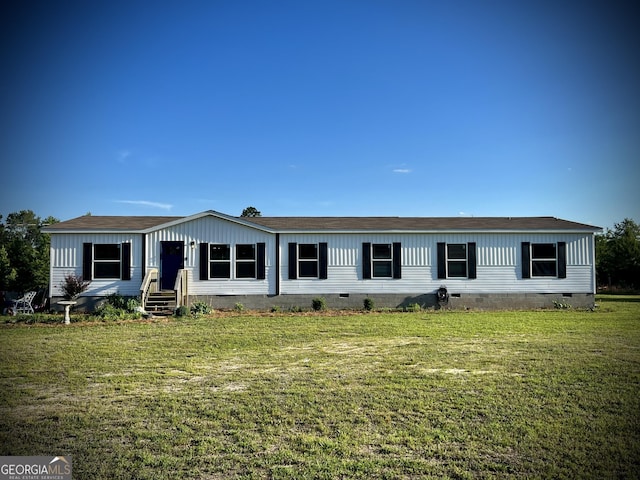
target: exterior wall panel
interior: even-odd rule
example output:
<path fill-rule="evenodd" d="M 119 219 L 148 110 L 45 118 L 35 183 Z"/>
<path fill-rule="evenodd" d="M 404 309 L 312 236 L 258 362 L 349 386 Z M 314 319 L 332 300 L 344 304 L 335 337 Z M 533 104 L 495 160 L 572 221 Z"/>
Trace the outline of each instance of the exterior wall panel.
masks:
<path fill-rule="evenodd" d="M 345 294 L 364 295 L 375 294 L 429 296 L 444 284 L 451 293 L 474 295 L 526 293 L 546 294 L 579 293 L 594 293 L 593 234 L 589 232 L 565 233 L 437 233 L 362 233 L 279 233 L 280 245 L 275 245 L 277 235 L 215 216 L 204 216 L 144 234 L 74 234 L 58 233 L 51 236 L 51 291 L 53 296 L 61 295 L 58 287 L 67 273 L 82 274 L 82 246 L 83 242 L 100 243 L 115 243 L 130 242 L 132 247 L 131 281 L 93 281 L 86 295 L 104 295 L 118 291 L 125 295 L 137 295 L 144 275 L 143 268 L 161 268 L 160 249 L 161 241 L 178 241 L 184 244 L 184 265 L 187 270 L 189 294 L 193 296 L 257 295 L 274 295 L 279 284 L 281 295 L 334 295 Z M 228 279 L 200 280 L 200 243 L 218 243 L 231 245 L 265 243 L 265 279 Z M 555 243 L 566 242 L 567 278 L 522 278 L 521 242 Z M 288 279 L 288 246 L 289 242 L 302 243 L 327 243 L 327 279 Z M 437 242 L 454 243 L 475 242 L 477 278 L 437 278 Z M 362 245 L 366 243 L 401 243 L 402 279 L 383 278 L 363 279 L 363 254 Z M 276 249 L 279 254 L 279 266 L 276 261 Z"/>
<path fill-rule="evenodd" d="M 302 234 L 281 236 L 281 294 L 337 293 L 341 292 L 368 293 L 384 292 L 397 293 L 433 292 L 443 285 L 450 289 L 472 293 L 530 292 L 545 293 L 580 292 L 593 292 L 593 283 L 590 234 L 445 234 L 348 234 L 308 235 Z M 555 243 L 562 241 L 567 242 L 567 278 L 535 278 L 523 280 L 521 273 L 520 244 L 525 241 L 532 243 Z M 326 240 L 329 252 L 328 279 L 320 281 L 313 279 L 288 280 L 288 257 L 286 246 L 289 242 L 304 243 L 315 243 Z M 361 251 L 363 242 L 380 243 L 391 243 L 400 241 L 402 245 L 402 279 L 362 279 Z M 477 242 L 477 279 L 458 278 L 437 279 L 436 246 L 438 242 L 455 243 Z"/>
<path fill-rule="evenodd" d="M 92 296 L 97 295 L 104 296 L 115 293 L 127 296 L 138 296 L 143 277 L 141 260 L 142 256 L 142 248 L 141 236 L 137 234 L 126 233 L 122 234 L 63 234 L 51 235 L 51 263 L 50 296 L 63 296 L 60 287 L 66 275 L 70 274 L 82 276 L 82 265 L 83 243 L 104 244 L 112 244 L 131 243 L 131 280 L 99 279 L 93 279 L 88 288 L 81 296 Z"/>
<path fill-rule="evenodd" d="M 189 295 L 240 295 L 244 294 L 257 295 L 275 294 L 275 269 L 272 268 L 275 263 L 275 235 L 240 225 L 221 219 L 210 217 L 204 217 L 147 234 L 147 268 L 161 268 L 160 247 L 162 241 L 182 241 L 184 245 L 185 258 L 184 265 L 189 274 Z M 246 279 L 222 279 L 200 280 L 199 269 L 200 243 L 219 244 L 228 244 L 232 247 L 238 244 L 248 244 L 265 243 L 266 255 L 265 261 L 266 267 L 266 280 Z"/>

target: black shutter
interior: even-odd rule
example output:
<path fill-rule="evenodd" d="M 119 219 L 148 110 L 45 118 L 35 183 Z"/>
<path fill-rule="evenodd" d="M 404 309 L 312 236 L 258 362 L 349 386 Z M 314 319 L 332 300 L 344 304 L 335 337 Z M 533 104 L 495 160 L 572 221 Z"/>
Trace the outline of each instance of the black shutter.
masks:
<path fill-rule="evenodd" d="M 443 242 L 437 242 L 437 279 L 446 279 L 446 244 Z"/>
<path fill-rule="evenodd" d="M 82 263 L 83 269 L 82 274 L 83 280 L 88 281 L 92 281 L 92 274 L 93 252 L 92 243 L 83 243 L 83 256 Z"/>
<path fill-rule="evenodd" d="M 477 264 L 476 255 L 476 242 L 471 242 L 467 244 L 467 263 L 468 279 L 475 279 L 477 274 L 476 273 L 476 262 Z"/>
<path fill-rule="evenodd" d="M 397 242 L 393 242 L 393 263 L 392 267 L 393 271 L 393 279 L 401 279 L 401 267 L 402 263 L 401 252 L 401 243 Z"/>
<path fill-rule="evenodd" d="M 266 278 L 266 248 L 265 243 L 257 243 L 256 262 L 257 260 L 256 269 L 257 269 L 256 276 L 257 279 L 262 280 Z"/>
<path fill-rule="evenodd" d="M 566 242 L 558 242 L 557 247 L 557 252 L 558 258 L 557 257 L 558 266 L 558 278 L 566 278 L 566 268 L 567 264 L 566 251 Z"/>
<path fill-rule="evenodd" d="M 521 247 L 522 274 L 523 279 L 531 278 L 530 265 L 530 242 L 522 242 Z"/>
<path fill-rule="evenodd" d="M 288 273 L 289 279 L 297 279 L 297 244 L 293 242 L 288 244 Z"/>
<path fill-rule="evenodd" d="M 200 280 L 209 280 L 209 270 L 208 253 L 209 243 L 200 243 L 199 250 L 200 248 L 199 255 L 199 266 L 200 274 L 199 276 Z"/>
<path fill-rule="evenodd" d="M 319 244 L 319 253 L 318 251 L 319 259 L 319 279 L 328 279 L 328 244 L 325 242 Z"/>
<path fill-rule="evenodd" d="M 121 280 L 131 280 L 131 244 L 127 242 L 121 244 Z"/>
<path fill-rule="evenodd" d="M 363 265 L 362 263 L 363 271 L 363 279 L 371 279 L 371 243 L 362 243 L 363 259 Z"/>

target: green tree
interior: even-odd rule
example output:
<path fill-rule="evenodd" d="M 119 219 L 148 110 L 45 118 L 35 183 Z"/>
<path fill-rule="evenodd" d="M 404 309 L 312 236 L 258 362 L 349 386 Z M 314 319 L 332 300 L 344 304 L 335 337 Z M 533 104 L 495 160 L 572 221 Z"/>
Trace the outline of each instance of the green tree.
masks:
<path fill-rule="evenodd" d="M 610 274 L 610 268 L 609 266 L 610 262 L 609 258 L 610 254 L 608 247 L 608 239 L 606 231 L 604 234 L 599 234 L 595 236 L 596 268 L 596 272 L 597 282 L 599 286 L 612 286 L 612 280 Z"/>
<path fill-rule="evenodd" d="M 53 216 L 42 220 L 29 209 L 7 215 L 6 222 L 0 224 L 0 284 L 4 290 L 23 292 L 44 287 L 48 284 L 49 274 L 49 264 L 50 236 L 41 232 L 43 226 L 58 222 Z"/>
<path fill-rule="evenodd" d="M 596 266 L 599 285 L 617 286 L 625 288 L 640 288 L 640 226 L 631 219 L 626 218 L 621 223 L 616 223 L 613 230 L 608 230 L 602 235 L 596 237 Z"/>
<path fill-rule="evenodd" d="M 0 245 L 0 290 L 5 291 L 9 290 L 16 278 L 17 273 L 15 269 L 11 266 L 8 254 L 6 249 L 4 245 Z"/>
<path fill-rule="evenodd" d="M 251 206 L 249 206 L 242 211 L 241 217 L 261 217 L 261 212 L 256 209 L 255 207 Z"/>

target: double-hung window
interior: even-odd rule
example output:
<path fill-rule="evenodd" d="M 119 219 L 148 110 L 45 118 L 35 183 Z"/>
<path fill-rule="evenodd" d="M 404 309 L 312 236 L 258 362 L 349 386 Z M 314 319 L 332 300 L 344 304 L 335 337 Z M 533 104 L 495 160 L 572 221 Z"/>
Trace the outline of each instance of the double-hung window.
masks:
<path fill-rule="evenodd" d="M 240 244 L 236 246 L 236 256 L 235 260 L 236 268 L 236 278 L 256 278 L 256 249 L 254 244 Z"/>
<path fill-rule="evenodd" d="M 543 277 L 547 277 L 566 278 L 567 272 L 567 261 L 566 242 L 548 243 L 538 243 L 522 242 L 522 278 Z"/>
<path fill-rule="evenodd" d="M 372 274 L 373 278 L 392 278 L 393 268 L 392 244 L 372 244 Z"/>
<path fill-rule="evenodd" d="M 314 243 L 300 243 L 292 242 L 288 244 L 288 279 L 295 279 L 301 278 L 310 279 L 315 278 L 320 279 L 327 279 L 328 271 L 328 246 L 326 242 Z"/>
<path fill-rule="evenodd" d="M 447 244 L 447 273 L 448 277 L 460 277 L 467 278 L 467 244 Z"/>
<path fill-rule="evenodd" d="M 531 244 L 531 274 L 535 277 L 548 276 L 555 277 L 557 274 L 557 269 L 556 244 L 551 243 Z"/>
<path fill-rule="evenodd" d="M 215 278 L 219 279 L 226 278 L 230 278 L 231 270 L 231 252 L 229 244 L 209 244 L 209 278 Z"/>
<path fill-rule="evenodd" d="M 298 244 L 298 276 L 302 278 L 318 278 L 318 244 Z"/>
<path fill-rule="evenodd" d="M 364 242 L 362 245 L 362 279 L 389 278 L 398 279 L 402 278 L 402 251 L 400 242 L 388 243 L 374 243 Z"/>
<path fill-rule="evenodd" d="M 437 244 L 437 275 L 439 279 L 454 278 L 461 278 L 476 279 L 476 242 L 460 243 L 447 243 L 441 242 Z"/>
<path fill-rule="evenodd" d="M 230 279 L 238 279 L 242 280 L 251 279 L 264 280 L 266 276 L 266 248 L 265 243 L 245 244 L 218 244 L 200 243 L 200 280 Z"/>
<path fill-rule="evenodd" d="M 93 278 L 98 279 L 119 279 L 121 275 L 121 244 L 93 244 Z"/>
<path fill-rule="evenodd" d="M 125 241 L 124 243 L 104 244 L 83 243 L 82 256 L 82 275 L 84 280 L 111 280 L 115 279 L 126 280 L 131 280 L 131 243 Z"/>

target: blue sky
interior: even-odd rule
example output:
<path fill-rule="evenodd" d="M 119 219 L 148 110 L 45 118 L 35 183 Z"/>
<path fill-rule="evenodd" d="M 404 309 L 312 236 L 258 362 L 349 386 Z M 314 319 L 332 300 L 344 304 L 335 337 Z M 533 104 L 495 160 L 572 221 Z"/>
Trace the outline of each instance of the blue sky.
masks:
<path fill-rule="evenodd" d="M 90 212 L 94 215 L 187 215 L 210 209 L 237 216 L 250 204 L 267 216 L 460 216 L 552 216 L 608 227 L 628 216 L 640 222 L 640 38 L 630 2 L 483 1 L 217 1 L 133 2 L 4 2 L 0 16 L 0 155 L 4 180 L 0 195 L 0 215 L 24 209 L 65 220 Z"/>

